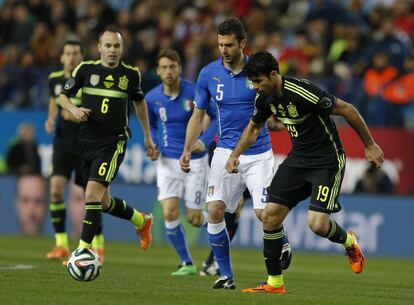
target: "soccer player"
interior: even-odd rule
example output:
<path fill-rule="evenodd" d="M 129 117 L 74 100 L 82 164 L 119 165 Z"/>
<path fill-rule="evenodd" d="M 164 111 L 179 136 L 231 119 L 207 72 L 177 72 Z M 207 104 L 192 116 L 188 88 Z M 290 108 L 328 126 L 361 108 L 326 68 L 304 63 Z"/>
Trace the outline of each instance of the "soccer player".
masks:
<path fill-rule="evenodd" d="M 187 245 L 184 231 L 179 218 L 179 205 L 181 197 L 185 202 L 187 220 L 194 226 L 201 227 L 207 223 L 207 213 L 203 210 L 207 185 L 208 165 L 208 159 L 206 148 L 213 139 L 216 130 L 215 119 L 216 115 L 213 106 L 208 112 L 210 119 L 210 125 L 197 141 L 197 147 L 193 147 L 196 151 L 192 153 L 193 165 L 194 170 L 189 174 L 182 172 L 178 162 L 184 145 L 186 128 L 188 121 L 192 115 L 194 94 L 194 84 L 187 80 L 180 78 L 182 69 L 181 60 L 177 52 L 171 49 L 164 49 L 159 52 L 157 59 L 157 73 L 163 82 L 148 93 L 145 98 L 148 104 L 149 119 L 152 137 L 159 148 L 161 155 L 158 161 L 157 176 L 158 198 L 162 204 L 165 221 L 165 225 L 168 238 L 181 260 L 179 268 L 171 275 L 192 275 L 197 274 L 197 269 L 194 264 Z M 158 123 L 160 127 L 160 138 L 158 141 Z"/>
<path fill-rule="evenodd" d="M 230 259 L 229 238 L 224 219 L 225 212 L 235 212 L 242 194 L 247 186 L 251 194 L 256 215 L 260 219 L 261 212 L 267 203 L 267 187 L 270 183 L 273 173 L 274 159 L 267 129 L 261 130 L 255 143 L 243 156 L 240 174 L 232 175 L 226 172 L 225 163 L 227 159 L 253 114 L 255 93 L 248 80 L 242 71 L 246 61 L 243 50 L 246 45 L 246 35 L 242 24 L 238 18 L 228 18 L 218 26 L 218 44 L 221 58 L 210 63 L 201 70 L 197 82 L 194 102 L 195 106 L 192 116 L 187 127 L 186 140 L 180 162 L 182 170 L 186 172 L 190 171 L 191 148 L 198 138 L 205 113 L 211 101 L 215 102 L 217 109 L 218 141 L 211 165 L 207 190 L 208 216 L 208 222 L 207 229 L 211 245 L 222 275 L 213 285 L 213 289 L 235 289 L 234 277 Z M 290 254 L 286 259 L 290 260 Z"/>
<path fill-rule="evenodd" d="M 129 206 L 124 200 L 110 196 L 109 184 L 116 176 L 120 165 L 124 157 L 127 142 L 130 136 L 128 125 L 128 99 L 134 101 L 136 114 L 141 124 L 144 135 L 144 141 L 148 156 L 152 157 L 156 152 L 156 148 L 152 140 L 149 127 L 147 106 L 140 85 L 141 77 L 138 69 L 128 65 L 121 61 L 123 50 L 123 39 L 121 33 L 115 29 L 109 28 L 100 33 L 98 47 L 100 54 L 100 60 L 83 62 L 75 68 L 70 79 L 66 82 L 59 102 L 61 106 L 72 113 L 81 123 L 79 134 L 79 149 L 81 156 L 81 164 L 82 176 L 85 186 L 85 202 L 86 212 L 78 248 L 91 248 L 91 243 L 102 220 L 102 211 L 123 219 L 130 220 L 134 225 L 141 240 L 141 248 L 146 251 L 151 245 L 151 228 L 153 217 L 151 213 L 141 213 Z M 79 108 L 72 104 L 69 98 L 77 93 L 82 88 L 82 104 Z"/>
<path fill-rule="evenodd" d="M 366 158 L 380 168 L 384 160 L 383 152 L 373 139 L 364 120 L 352 105 L 326 92 L 316 85 L 306 80 L 280 75 L 278 63 L 269 52 L 259 52 L 251 56 L 243 70 L 252 82 L 255 89 L 260 95 L 256 98 L 256 110 L 237 145 L 227 161 L 226 168 L 230 174 L 243 170 L 240 166 L 242 161 L 240 156 L 254 143 L 268 117 L 273 114 L 285 125 L 290 134 L 293 148 L 289 155 L 279 167 L 268 189 L 269 201 L 262 214 L 262 222 L 264 234 L 264 248 L 263 252 L 268 275 L 267 281 L 254 288 L 246 288 L 244 292 L 286 293 L 279 258 L 282 251 L 282 224 L 289 211 L 301 201 L 311 196 L 308 214 L 308 225 L 314 233 L 331 241 L 343 245 L 353 271 L 360 274 L 363 270 L 365 259 L 354 233 L 350 231 L 348 233 L 330 218 L 330 214 L 340 211 L 338 197 L 345 168 L 345 154 L 335 125 L 330 115 L 341 115 L 357 133 L 364 144 Z"/>
<path fill-rule="evenodd" d="M 45 131 L 50 134 L 55 130 L 55 135 L 53 143 L 52 171 L 50 181 L 50 197 L 51 201 L 50 206 L 51 219 L 55 232 L 55 247 L 47 253 L 47 258 L 52 259 L 60 259 L 67 258 L 69 254 L 69 239 L 65 229 L 66 213 L 66 206 L 64 200 L 65 187 L 70 179 L 73 172 L 75 173 L 75 185 L 72 185 L 72 192 L 81 192 L 83 197 L 82 182 L 80 168 L 80 157 L 78 153 L 77 144 L 79 129 L 79 123 L 74 118 L 66 119 L 69 115 L 63 111 L 61 107 L 57 104 L 57 99 L 62 91 L 64 85 L 77 65 L 82 61 L 82 50 L 79 41 L 67 40 L 63 46 L 61 56 L 61 61 L 63 69 L 50 74 L 48 80 L 50 95 L 48 113 L 48 117 L 45 123 Z M 100 227 L 97 234 L 94 239 L 94 246 L 103 262 L 104 257 L 104 239 Z M 79 106 L 81 102 L 80 100 L 81 90 L 70 100 L 74 105 Z M 57 118 L 56 131 L 55 126 L 56 114 Z"/>

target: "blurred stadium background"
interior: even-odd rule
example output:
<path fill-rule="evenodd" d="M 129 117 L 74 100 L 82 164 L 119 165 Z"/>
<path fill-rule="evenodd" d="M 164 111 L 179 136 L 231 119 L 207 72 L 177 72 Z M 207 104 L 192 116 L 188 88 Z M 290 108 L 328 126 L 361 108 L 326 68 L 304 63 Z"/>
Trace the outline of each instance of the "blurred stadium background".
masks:
<path fill-rule="evenodd" d="M 343 186 L 342 204 L 345 210 L 338 215 L 337 221 L 347 229 L 352 229 L 359 234 L 362 246 L 368 255 L 391 256 L 414 258 L 411 217 L 414 213 L 414 100 L 414 1 L 410 0 L 178 0 L 95 0 L 0 0 L 0 213 L 0 235 L 22 233 L 23 225 L 16 202 L 16 176 L 7 164 L 8 150 L 17 139 L 17 130 L 22 122 L 33 124 L 36 143 L 41 163 L 38 172 L 46 180 L 33 188 L 43 190 L 34 200 L 33 207 L 24 201 L 28 221 L 39 223 L 38 227 L 23 234 L 52 236 L 52 229 L 48 219 L 47 179 L 50 166 L 52 136 L 46 134 L 43 125 L 46 119 L 48 99 L 47 76 L 52 71 L 60 69 L 59 54 L 65 39 L 77 39 L 82 43 L 86 59 L 97 59 L 97 33 L 108 25 L 116 25 L 123 33 L 125 40 L 125 62 L 138 66 L 143 76 L 142 86 L 145 92 L 159 83 L 154 67 L 156 54 L 163 47 L 177 48 L 183 59 L 183 77 L 195 81 L 201 67 L 219 56 L 217 49 L 216 25 L 229 16 L 238 16 L 244 23 L 249 36 L 247 54 L 265 49 L 274 54 L 280 63 L 282 74 L 296 75 L 316 81 L 332 93 L 356 106 L 369 124 L 376 140 L 384 149 L 386 160 L 382 171 L 373 171 L 364 159 L 362 145 L 354 133 L 341 121 L 337 121 L 348 156 L 347 170 Z M 136 120 L 132 120 L 133 139 L 129 145 L 127 155 L 112 189 L 143 210 L 153 210 L 159 220 L 155 227 L 155 241 L 160 244 L 166 243 L 160 208 L 156 201 L 155 164 L 147 161 L 144 153 L 140 131 Z M 286 221 L 292 245 L 296 250 L 323 251 L 341 251 L 337 247 L 312 235 L 306 226 L 306 206 L 302 204 Z M 245 209 L 242 214 L 239 232 L 234 242 L 234 246 L 261 249 L 261 228 L 250 209 Z M 115 220 L 107 218 L 105 222 L 104 232 L 108 240 L 127 240 L 136 238 Z M 272 133 L 272 140 L 277 164 L 281 161 L 289 150 L 288 134 Z M 192 245 L 200 246 L 208 243 L 203 232 L 186 227 Z"/>

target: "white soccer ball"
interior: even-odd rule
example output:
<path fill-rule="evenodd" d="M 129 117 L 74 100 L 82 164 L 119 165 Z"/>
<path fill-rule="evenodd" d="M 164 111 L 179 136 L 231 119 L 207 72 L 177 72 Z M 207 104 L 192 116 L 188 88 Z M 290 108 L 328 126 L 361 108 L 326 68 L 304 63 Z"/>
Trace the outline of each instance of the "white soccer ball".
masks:
<path fill-rule="evenodd" d="M 72 252 L 71 256 L 68 261 L 67 266 L 68 271 L 71 276 L 75 279 L 79 281 L 91 281 L 98 277 L 102 268 L 102 264 L 99 259 L 99 255 L 91 249 L 82 248 L 76 250 Z"/>

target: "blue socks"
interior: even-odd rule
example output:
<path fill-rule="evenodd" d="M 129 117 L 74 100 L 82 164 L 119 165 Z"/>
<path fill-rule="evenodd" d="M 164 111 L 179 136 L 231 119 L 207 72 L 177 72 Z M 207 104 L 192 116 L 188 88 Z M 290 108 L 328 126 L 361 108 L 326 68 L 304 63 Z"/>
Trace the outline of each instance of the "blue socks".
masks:
<path fill-rule="evenodd" d="M 207 228 L 209 240 L 211 246 L 215 257 L 220 269 L 221 276 L 226 276 L 233 279 L 233 274 L 230 259 L 230 241 L 228 233 L 226 228 L 225 221 L 217 224 L 208 223 Z"/>
<path fill-rule="evenodd" d="M 165 221 L 166 231 L 168 238 L 179 256 L 183 264 L 192 264 L 192 259 L 186 242 L 185 235 L 184 231 L 179 219 L 171 222 Z"/>

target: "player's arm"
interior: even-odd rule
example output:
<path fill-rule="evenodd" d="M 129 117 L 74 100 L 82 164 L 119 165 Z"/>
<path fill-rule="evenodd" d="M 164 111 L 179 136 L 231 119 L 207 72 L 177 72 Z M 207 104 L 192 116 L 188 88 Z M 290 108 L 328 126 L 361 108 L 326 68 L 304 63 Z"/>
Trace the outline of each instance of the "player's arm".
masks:
<path fill-rule="evenodd" d="M 230 155 L 228 160 L 226 164 L 226 168 L 229 173 L 237 173 L 239 169 L 237 169 L 239 162 L 238 158 L 250 147 L 255 143 L 258 136 L 260 132 L 264 125 L 264 122 L 260 123 L 256 123 L 252 120 L 250 120 L 235 148 Z"/>
<path fill-rule="evenodd" d="M 203 123 L 203 131 L 201 135 L 194 145 L 192 147 L 192 152 L 196 152 L 199 153 L 205 151 L 207 146 L 212 142 L 216 133 L 217 127 L 216 128 L 217 121 L 217 117 L 216 112 L 214 107 L 215 107 L 211 102 L 209 106 L 209 107 L 206 111 L 206 115 L 204 116 Z"/>
<path fill-rule="evenodd" d="M 62 109 L 60 114 L 63 118 L 65 120 L 70 121 L 76 123 L 80 123 L 80 122 L 72 113 L 65 109 Z"/>
<path fill-rule="evenodd" d="M 180 158 L 180 164 L 181 168 L 184 172 L 188 172 L 191 170 L 190 166 L 191 152 L 192 148 L 198 139 L 200 135 L 203 130 L 203 121 L 206 111 L 205 109 L 200 109 L 195 106 L 191 117 L 187 125 L 185 142 L 182 154 Z"/>
<path fill-rule="evenodd" d="M 383 152 L 379 146 L 375 142 L 370 132 L 366 123 L 356 108 L 352 105 L 338 98 L 337 97 L 335 107 L 331 110 L 331 114 L 336 115 L 341 115 L 356 132 L 364 144 L 365 148 L 365 153 L 366 157 L 370 162 L 374 162 L 377 167 L 381 166 L 384 160 L 384 156 Z"/>
<path fill-rule="evenodd" d="M 155 145 L 158 147 L 158 128 L 157 124 L 158 122 L 158 118 L 154 110 L 153 103 L 146 98 L 148 111 L 149 120 L 150 132 L 152 139 Z"/>
<path fill-rule="evenodd" d="M 135 112 L 142 128 L 144 136 L 144 142 L 147 152 L 147 156 L 151 158 L 151 160 L 155 160 L 159 157 L 159 152 L 156 147 L 152 139 L 149 123 L 149 118 L 147 104 L 144 98 L 143 100 L 134 101 L 134 104 Z"/>
<path fill-rule="evenodd" d="M 54 131 L 55 123 L 55 119 L 57 111 L 57 105 L 53 96 L 52 95 L 49 99 L 48 110 L 48 115 L 47 119 L 44 124 L 45 129 L 48 134 L 52 133 Z"/>

